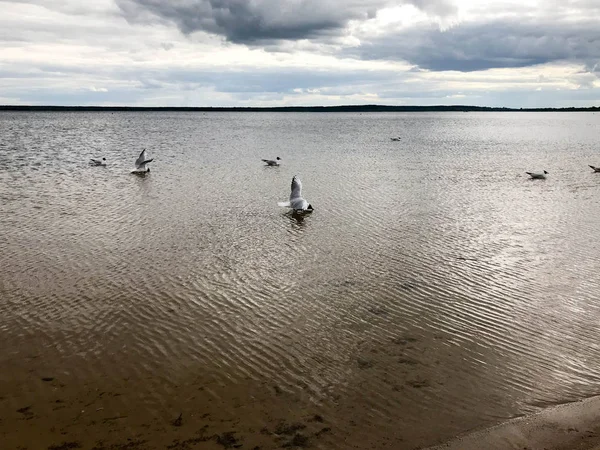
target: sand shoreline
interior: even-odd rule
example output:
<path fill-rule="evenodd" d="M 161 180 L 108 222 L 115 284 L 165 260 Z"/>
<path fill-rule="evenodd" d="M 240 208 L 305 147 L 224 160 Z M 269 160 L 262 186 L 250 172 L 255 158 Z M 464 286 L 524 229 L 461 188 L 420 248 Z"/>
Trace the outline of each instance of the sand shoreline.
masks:
<path fill-rule="evenodd" d="M 162 395 L 154 401 L 139 390 L 142 379 L 133 379 L 114 384 L 88 380 L 83 386 L 66 376 L 57 379 L 50 377 L 36 378 L 41 390 L 32 389 L 35 384 L 29 377 L 29 392 L 11 396 L 9 392 L 18 393 L 20 382 L 6 383 L 4 396 L 0 395 L 0 440 L 0 448 L 38 450 L 77 448 L 100 450 L 188 449 L 259 448 L 263 450 L 281 448 L 393 448 L 411 450 L 436 440 L 433 435 L 444 436 L 443 424 L 431 425 L 429 437 L 401 430 L 396 437 L 372 424 L 343 420 L 351 416 L 356 418 L 356 412 L 316 404 L 294 391 L 270 383 L 248 380 L 240 384 L 231 383 L 225 384 L 189 379 L 174 387 L 168 400 Z M 431 450 L 517 449 L 522 450 L 600 450 L 600 395 L 579 401 L 550 407 L 536 414 L 520 417 L 493 426 L 464 433 L 442 444 L 427 448 Z M 362 435 L 367 430 L 380 430 L 380 435 Z"/>
<path fill-rule="evenodd" d="M 463 434 L 443 444 L 428 448 L 428 450 L 476 450 L 480 449 L 499 450 L 511 449 L 530 450 L 600 450 L 600 395 L 586 399 L 550 407 L 536 414 L 521 417 L 487 428 Z"/>

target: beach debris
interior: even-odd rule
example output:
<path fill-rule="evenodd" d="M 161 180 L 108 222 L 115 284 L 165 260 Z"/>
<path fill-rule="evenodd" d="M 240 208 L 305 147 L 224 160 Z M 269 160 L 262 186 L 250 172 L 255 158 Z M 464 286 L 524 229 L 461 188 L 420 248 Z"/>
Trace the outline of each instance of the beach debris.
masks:
<path fill-rule="evenodd" d="M 362 358 L 358 358 L 357 361 L 358 367 L 361 369 L 365 369 L 373 367 L 374 364 L 372 360 L 370 360 Z"/>
<path fill-rule="evenodd" d="M 234 435 L 235 432 L 229 431 L 230 432 L 225 432 L 219 435 L 216 435 L 216 442 L 226 448 L 238 448 L 242 446 Z"/>
<path fill-rule="evenodd" d="M 405 383 L 412 387 L 418 389 L 426 387 L 430 387 L 431 385 L 429 381 L 425 379 L 418 378 L 413 380 L 409 380 Z"/>
<path fill-rule="evenodd" d="M 103 419 L 103 423 L 109 422 L 110 421 L 123 419 L 129 417 L 126 415 L 119 415 L 121 416 L 117 416 L 106 418 Z"/>
<path fill-rule="evenodd" d="M 62 444 L 50 445 L 47 450 L 64 450 L 77 449 L 82 448 L 82 446 L 79 442 L 73 441 L 71 442 L 63 442 Z"/>
<path fill-rule="evenodd" d="M 308 447 L 309 445 L 309 438 L 299 433 L 296 433 L 292 439 L 292 440 L 283 444 L 282 447 L 286 448 L 293 447 Z"/>
<path fill-rule="evenodd" d="M 182 413 L 180 413 L 178 417 L 170 423 L 174 426 L 179 427 L 182 425 Z"/>
<path fill-rule="evenodd" d="M 283 434 L 284 435 L 292 435 L 297 431 L 306 428 L 306 425 L 299 423 L 295 423 L 289 424 L 282 421 L 275 427 L 274 433 L 279 435 Z"/>
<path fill-rule="evenodd" d="M 329 427 L 324 427 L 319 431 L 315 433 L 316 438 L 317 437 L 324 433 L 330 432 L 331 430 L 331 428 Z"/>
<path fill-rule="evenodd" d="M 23 407 L 16 410 L 17 412 L 22 414 L 29 419 L 30 418 L 34 415 L 33 414 L 31 411 L 32 404 L 27 406 Z"/>

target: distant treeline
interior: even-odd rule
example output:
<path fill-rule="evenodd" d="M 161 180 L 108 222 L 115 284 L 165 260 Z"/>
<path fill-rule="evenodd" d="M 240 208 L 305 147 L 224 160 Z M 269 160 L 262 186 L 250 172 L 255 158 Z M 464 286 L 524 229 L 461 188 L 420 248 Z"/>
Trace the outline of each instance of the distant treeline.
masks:
<path fill-rule="evenodd" d="M 561 108 L 522 108 L 486 107 L 461 105 L 413 106 L 360 105 L 334 106 L 312 106 L 304 107 L 300 106 L 280 107 L 155 107 L 95 106 L 49 106 L 38 105 L 34 106 L 20 105 L 0 105 L 0 111 L 98 111 L 102 112 L 147 111 L 214 112 L 462 112 L 480 111 L 539 112 L 562 112 L 599 111 L 600 107 L 579 108 L 575 107 Z"/>

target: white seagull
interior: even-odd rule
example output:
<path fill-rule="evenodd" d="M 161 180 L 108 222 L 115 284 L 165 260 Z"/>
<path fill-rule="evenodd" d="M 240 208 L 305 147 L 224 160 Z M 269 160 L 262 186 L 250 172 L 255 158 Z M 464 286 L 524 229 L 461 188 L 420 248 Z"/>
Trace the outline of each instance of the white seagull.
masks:
<path fill-rule="evenodd" d="M 90 165 L 95 166 L 106 166 L 106 158 L 103 157 L 101 160 L 97 159 L 90 159 Z"/>
<path fill-rule="evenodd" d="M 146 164 L 154 160 L 152 159 L 147 159 L 146 149 L 143 149 L 139 156 L 135 162 L 135 166 L 136 168 L 130 173 L 140 174 L 147 173 L 145 172 L 150 172 L 150 168 L 148 167 L 147 169 Z"/>
<path fill-rule="evenodd" d="M 263 159 L 261 160 L 266 163 L 267 166 L 279 166 L 280 164 L 281 158 L 277 156 L 275 160 L 271 160 Z"/>
<path fill-rule="evenodd" d="M 549 174 L 548 172 L 544 170 L 543 173 L 526 172 L 526 174 L 530 175 L 531 179 L 546 179 L 546 175 Z"/>
<path fill-rule="evenodd" d="M 588 166 L 594 170 L 594 172 L 600 172 L 600 167 L 596 167 L 591 165 Z"/>
<path fill-rule="evenodd" d="M 302 184 L 300 180 L 297 176 L 293 176 L 291 184 L 291 191 L 290 198 L 288 202 L 278 202 L 278 205 L 282 207 L 288 207 L 292 209 L 296 213 L 308 213 L 313 212 L 313 207 L 306 200 L 302 198 L 301 192 L 302 188 Z"/>

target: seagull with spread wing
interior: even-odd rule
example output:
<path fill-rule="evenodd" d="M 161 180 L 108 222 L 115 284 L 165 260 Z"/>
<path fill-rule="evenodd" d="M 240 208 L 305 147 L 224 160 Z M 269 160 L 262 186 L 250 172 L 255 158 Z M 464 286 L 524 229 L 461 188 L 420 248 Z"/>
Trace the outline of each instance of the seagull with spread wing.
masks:
<path fill-rule="evenodd" d="M 143 149 L 139 156 L 135 162 L 135 169 L 130 173 L 140 174 L 147 173 L 145 172 L 150 172 L 150 168 L 145 165 L 149 163 L 154 160 L 152 159 L 148 159 L 147 156 L 146 149 Z"/>
<path fill-rule="evenodd" d="M 278 205 L 282 207 L 287 207 L 291 208 L 294 212 L 299 213 L 309 213 L 313 211 L 312 205 L 307 202 L 302 196 L 302 184 L 298 176 L 293 176 L 291 184 L 291 191 L 290 198 L 288 202 L 278 202 Z"/>

